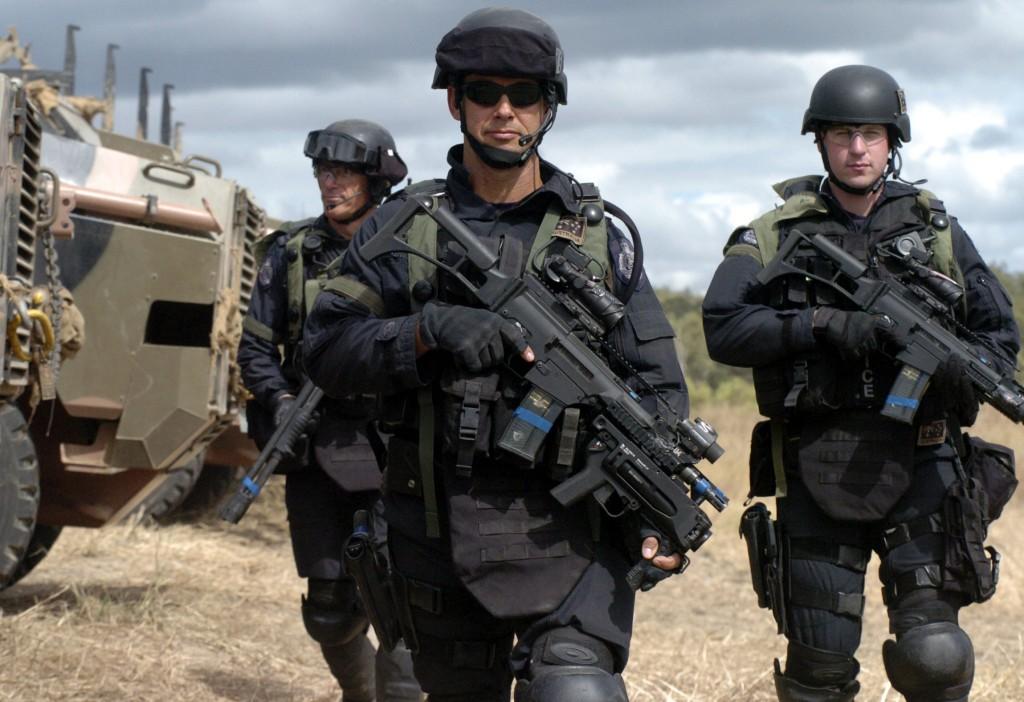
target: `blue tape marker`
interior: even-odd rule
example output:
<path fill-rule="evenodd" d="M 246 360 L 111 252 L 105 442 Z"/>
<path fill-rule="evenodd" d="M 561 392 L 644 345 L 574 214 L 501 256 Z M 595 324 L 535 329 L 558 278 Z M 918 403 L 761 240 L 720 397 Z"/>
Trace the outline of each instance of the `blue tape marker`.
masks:
<path fill-rule="evenodd" d="M 545 433 L 549 432 L 553 426 L 552 422 L 545 419 L 541 416 L 521 406 L 516 409 L 514 414 L 530 424 L 540 429 Z"/>
<path fill-rule="evenodd" d="M 258 495 L 261 491 L 260 487 L 257 483 L 247 476 L 243 478 L 242 484 L 244 488 L 246 488 L 254 497 Z"/>
<path fill-rule="evenodd" d="M 917 409 L 919 405 L 918 401 L 911 398 L 889 395 L 886 399 L 886 404 L 902 407 Z"/>

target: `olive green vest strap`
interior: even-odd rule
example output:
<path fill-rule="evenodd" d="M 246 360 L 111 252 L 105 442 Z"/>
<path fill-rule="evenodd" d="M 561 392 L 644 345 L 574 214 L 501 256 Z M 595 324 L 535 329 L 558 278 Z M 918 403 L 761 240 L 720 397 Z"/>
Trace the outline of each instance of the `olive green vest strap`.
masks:
<path fill-rule="evenodd" d="M 306 233 L 305 228 L 301 229 L 287 241 L 286 246 L 288 266 L 287 271 L 287 290 L 288 307 L 287 311 L 288 325 L 288 342 L 297 343 L 301 337 L 301 327 L 303 319 L 304 277 L 303 267 L 302 246 Z"/>
<path fill-rule="evenodd" d="M 428 386 L 419 389 L 417 393 L 418 403 L 419 447 L 419 464 L 426 522 L 426 534 L 428 538 L 440 538 L 440 529 L 434 458 L 434 432 L 435 426 L 432 388 Z"/>
<path fill-rule="evenodd" d="M 748 244 L 735 244 L 727 249 L 724 256 L 747 255 L 761 262 L 761 253 L 758 247 Z"/>
<path fill-rule="evenodd" d="M 917 203 L 922 216 L 936 237 L 931 245 L 933 267 L 941 273 L 953 279 L 962 288 L 966 287 L 963 273 L 954 256 L 952 240 L 952 224 L 947 214 L 944 218 L 945 226 L 940 228 L 935 225 L 935 219 L 932 215 L 932 202 L 941 202 L 931 191 L 921 190 L 917 196 Z M 961 299 L 961 313 L 965 318 L 967 313 L 966 294 Z"/>
<path fill-rule="evenodd" d="M 385 307 L 382 299 L 377 293 L 367 286 L 351 278 L 340 276 L 326 281 L 323 286 L 322 292 L 330 292 L 351 299 L 364 305 L 374 314 L 379 317 L 384 317 Z"/>
<path fill-rule="evenodd" d="M 598 223 L 580 228 L 583 234 L 582 242 L 561 233 L 559 225 L 563 219 L 569 220 L 577 217 L 572 214 L 566 214 L 560 200 L 554 199 L 549 206 L 537 231 L 527 258 L 527 269 L 538 275 L 546 251 L 554 240 L 561 238 L 572 242 L 590 258 L 590 272 L 605 281 L 610 288 L 611 264 L 608 246 L 607 221 L 602 217 Z"/>
<path fill-rule="evenodd" d="M 414 216 L 405 236 L 407 244 L 426 255 L 436 260 L 437 254 L 438 223 L 425 212 L 420 212 Z M 414 285 L 421 280 L 426 280 L 437 290 L 437 267 L 420 256 L 407 255 L 408 267 L 408 282 L 410 297 L 410 305 L 413 312 L 419 311 L 423 304 L 415 299 L 411 293 Z M 445 206 L 434 197 L 433 207 Z"/>
<path fill-rule="evenodd" d="M 243 329 L 253 335 L 274 344 L 279 344 L 282 340 L 278 335 L 274 333 L 273 329 L 267 325 L 257 320 L 253 317 L 247 315 L 244 319 L 242 325 Z"/>
<path fill-rule="evenodd" d="M 926 190 L 921 190 L 918 194 L 916 200 L 922 216 L 936 236 L 936 240 L 932 244 L 933 262 L 938 271 L 953 278 L 958 273 L 953 254 L 952 245 L 951 223 L 948 217 L 945 218 L 946 226 L 942 228 L 935 227 L 932 216 L 932 202 L 940 202 L 934 194 Z M 962 284 L 962 273 L 961 278 L 957 282 Z"/>
<path fill-rule="evenodd" d="M 788 489 L 784 461 L 785 423 L 781 417 L 771 418 L 771 452 L 776 488 L 775 497 L 787 497 Z"/>

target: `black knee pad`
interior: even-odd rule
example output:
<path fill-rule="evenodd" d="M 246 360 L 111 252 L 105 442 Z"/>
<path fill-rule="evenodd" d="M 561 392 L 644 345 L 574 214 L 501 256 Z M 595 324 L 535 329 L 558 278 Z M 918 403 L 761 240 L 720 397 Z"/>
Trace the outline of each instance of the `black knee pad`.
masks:
<path fill-rule="evenodd" d="M 562 627 L 545 632 L 538 637 L 532 647 L 527 679 L 518 681 L 515 692 L 515 702 L 558 702 L 564 700 L 579 702 L 629 702 L 621 676 L 614 673 L 614 658 L 608 646 L 601 640 L 570 627 Z"/>
<path fill-rule="evenodd" d="M 796 681 L 804 685 L 814 687 L 843 689 L 856 679 L 860 668 L 859 663 L 855 657 L 841 653 L 815 648 L 790 639 L 788 643 L 785 677 Z"/>
<path fill-rule="evenodd" d="M 315 641 L 326 646 L 339 646 L 350 642 L 367 630 L 368 621 L 358 597 L 354 584 L 349 581 L 340 581 L 309 579 L 309 596 L 302 599 L 302 611 L 303 621 L 308 634 Z"/>
<path fill-rule="evenodd" d="M 912 628 L 897 636 L 897 641 L 888 640 L 883 643 L 883 660 L 887 674 L 894 688 L 906 697 L 909 702 L 939 701 L 952 702 L 966 700 L 973 681 L 974 671 L 974 655 L 972 643 L 968 635 L 954 623 L 941 620 Z"/>

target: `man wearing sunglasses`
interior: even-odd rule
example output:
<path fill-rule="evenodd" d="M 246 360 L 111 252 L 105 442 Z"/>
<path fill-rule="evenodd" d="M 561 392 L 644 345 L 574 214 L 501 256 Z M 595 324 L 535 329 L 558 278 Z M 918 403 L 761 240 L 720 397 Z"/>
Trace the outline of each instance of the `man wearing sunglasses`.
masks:
<path fill-rule="evenodd" d="M 658 554 L 659 540 L 632 523 L 602 517 L 587 501 L 561 509 L 548 491 L 582 460 L 588 437 L 572 423 L 576 409 L 559 417 L 534 461 L 518 458 L 498 444 L 529 389 L 504 360 L 534 361 L 518 328 L 475 302 L 457 280 L 412 256 L 398 254 L 367 261 L 357 251 L 401 209 L 402 200 L 386 203 L 360 230 L 341 270 L 380 298 L 375 310 L 343 295 L 321 295 L 306 324 L 306 364 L 312 378 L 329 393 L 379 392 L 390 431 L 384 495 L 394 578 L 417 677 L 432 701 L 507 702 L 514 676 L 516 702 L 624 702 L 627 694 L 620 674 L 628 656 L 634 597 L 624 575 L 637 560 L 645 563 L 652 582 L 680 567 L 679 554 Z M 539 157 L 538 149 L 568 94 L 561 47 L 553 28 L 536 16 L 516 9 L 484 9 L 466 16 L 438 44 L 433 88 L 446 90 L 448 111 L 461 127 L 463 141 L 448 152 L 448 179 L 411 186 L 409 190 L 436 196 L 499 256 L 501 269 L 513 275 L 536 274 L 550 253 L 574 249 L 600 284 L 621 295 L 631 277 L 632 251 L 622 234 L 604 217 L 596 187 L 580 183 Z M 649 283 L 643 278 L 626 306 L 626 316 L 607 336 L 620 357 L 608 361 L 653 409 L 655 389 L 684 417 L 688 398 L 669 326 Z M 459 247 L 425 215 L 416 215 L 402 237 L 451 265 Z M 356 374 L 336 374 L 338 367 L 359 368 Z"/>
<path fill-rule="evenodd" d="M 892 635 L 881 651 L 890 682 L 911 702 L 966 702 L 973 681 L 974 655 L 970 638 L 958 625 L 958 609 L 991 596 L 996 578 L 982 542 L 989 517 L 976 505 L 964 507 L 966 454 L 961 429 L 975 422 L 979 403 L 959 363 L 938 367 L 910 425 L 880 414 L 900 367 L 892 356 L 903 347 L 887 319 L 858 310 L 828 286 L 797 275 L 762 286 L 756 276 L 794 232 L 824 236 L 867 265 L 872 277 L 909 279 L 905 255 L 964 286 L 963 299 L 947 301 L 958 332 L 1005 373 L 1012 372 L 1019 347 L 1018 331 L 1007 295 L 955 218 L 934 195 L 900 179 L 900 146 L 912 137 L 903 91 L 887 72 L 858 64 L 830 70 L 815 84 L 801 131 L 813 133 L 826 175 L 796 178 L 774 186 L 784 204 L 733 233 L 704 300 L 704 325 L 711 358 L 732 365 L 752 367 L 759 409 L 769 419 L 755 428 L 751 451 L 751 496 L 777 496 L 778 521 L 769 527 L 780 545 L 775 555 L 760 554 L 750 566 L 776 586 L 761 589 L 758 599 L 768 603 L 788 644 L 785 668 L 775 661 L 775 689 L 783 702 L 849 702 L 857 695 L 865 571 L 873 550 L 881 558 L 880 574 Z M 827 279 L 834 269 L 808 246 L 808 267 Z M 768 520 L 763 504 L 743 516 Z"/>
<path fill-rule="evenodd" d="M 246 405 L 249 432 L 261 447 L 292 407 L 303 376 L 298 365 L 303 319 L 324 281 L 330 276 L 356 231 L 407 172 L 390 133 L 377 123 L 350 118 L 309 133 L 303 151 L 311 161 L 323 209 L 321 216 L 288 224 L 258 243 L 257 256 L 262 258 L 237 355 L 243 379 L 254 398 Z M 285 469 L 285 498 L 294 556 L 299 576 L 307 579 L 308 593 L 302 602 L 302 618 L 308 633 L 316 641 L 347 702 L 414 702 L 421 698 L 407 649 L 379 650 L 376 657 L 367 636 L 368 622 L 351 578 L 345 574 L 342 561 L 343 545 L 352 531 L 354 512 L 371 507 L 379 498 L 380 472 L 371 443 L 376 437 L 369 424 L 372 419 L 365 397 L 327 398 L 319 406 L 319 423 L 312 437 L 304 437 Z"/>

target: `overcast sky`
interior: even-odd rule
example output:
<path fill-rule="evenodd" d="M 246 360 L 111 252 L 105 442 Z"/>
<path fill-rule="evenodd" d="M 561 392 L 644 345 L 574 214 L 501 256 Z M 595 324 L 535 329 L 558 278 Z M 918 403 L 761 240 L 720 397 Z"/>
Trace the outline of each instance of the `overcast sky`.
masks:
<path fill-rule="evenodd" d="M 998 0 L 870 0 L 850 4 L 825 0 L 677 2 L 562 0 L 557 3 L 523 2 L 515 5 L 539 14 L 557 30 L 565 51 L 569 98 L 541 149 L 543 156 L 584 181 L 596 181 L 603 195 L 630 213 L 644 236 L 647 272 L 657 285 L 704 291 L 730 231 L 776 203 L 770 184 L 789 177 L 822 171 L 811 137 L 798 134 L 813 82 L 830 67 L 862 62 L 889 70 L 906 92 L 914 139 L 903 149 L 907 179 L 923 178 L 971 234 L 986 260 L 1024 271 L 1024 245 L 1018 233 L 1024 219 L 1024 3 Z M 100 94 L 106 43 L 119 44 L 116 131 L 133 134 L 139 67 L 150 66 L 150 138 L 159 134 L 160 85 L 173 82 L 174 119 L 184 122 L 183 151 L 213 156 L 274 216 L 289 219 L 318 214 L 317 190 L 302 149 L 305 133 L 339 119 L 358 117 L 380 122 L 391 130 L 414 179 L 444 177 L 446 148 L 462 139 L 444 104 L 444 93 L 430 90 L 435 44 L 463 16 L 482 4 L 444 0 L 173 0 L 5 0 L 2 23 L 16 26 L 40 68 L 62 68 L 65 24 L 77 23 L 78 93 Z"/>

